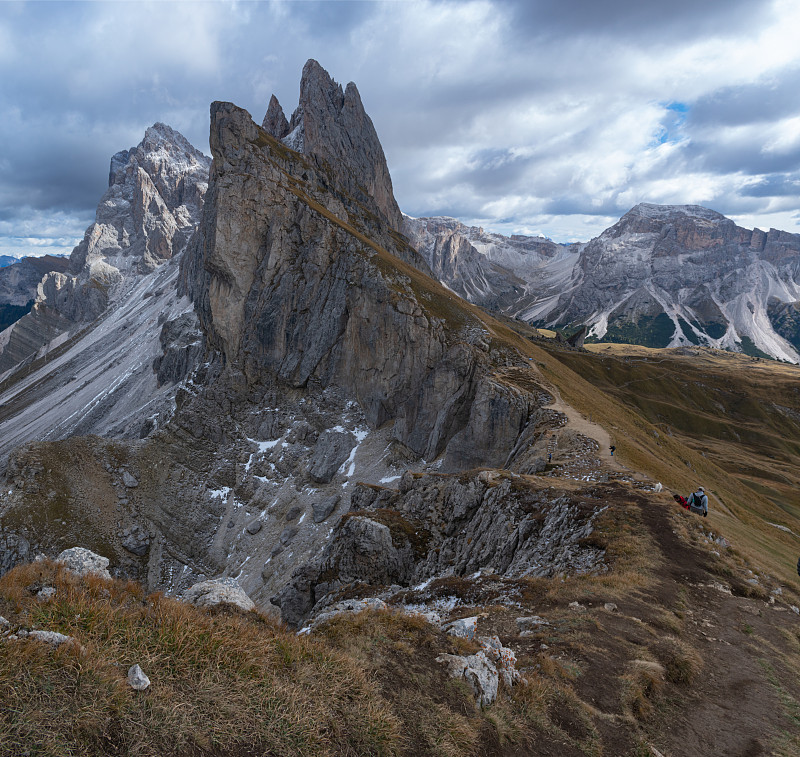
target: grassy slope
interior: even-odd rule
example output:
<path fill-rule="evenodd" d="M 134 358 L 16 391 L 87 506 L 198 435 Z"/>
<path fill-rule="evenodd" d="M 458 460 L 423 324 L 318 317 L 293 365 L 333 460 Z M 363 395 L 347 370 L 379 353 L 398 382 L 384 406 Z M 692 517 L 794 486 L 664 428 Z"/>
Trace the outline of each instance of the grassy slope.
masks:
<path fill-rule="evenodd" d="M 727 536 L 750 561 L 786 581 L 797 583 L 795 566 L 800 545 L 798 538 L 769 525 L 774 522 L 800 534 L 800 473 L 795 462 L 800 451 L 800 414 L 793 419 L 791 412 L 800 412 L 798 390 L 800 368 L 711 350 L 700 351 L 698 355 L 620 346 L 593 345 L 591 354 L 553 350 L 545 371 L 561 389 L 565 399 L 612 431 L 623 461 L 684 495 L 700 482 L 710 491 L 712 514 L 708 524 Z"/>

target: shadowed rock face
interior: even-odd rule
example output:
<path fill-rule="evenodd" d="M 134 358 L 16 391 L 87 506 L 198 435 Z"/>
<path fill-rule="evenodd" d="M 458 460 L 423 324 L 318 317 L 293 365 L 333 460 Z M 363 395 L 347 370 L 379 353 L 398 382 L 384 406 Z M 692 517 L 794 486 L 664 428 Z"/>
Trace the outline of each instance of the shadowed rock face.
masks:
<path fill-rule="evenodd" d="M 300 567 L 272 602 L 280 607 L 284 621 L 297 625 L 314 609 L 323 609 L 340 588 L 359 584 L 367 595 L 371 587 L 408 586 L 439 575 L 465 576 L 484 568 L 508 577 L 565 575 L 603 571 L 603 552 L 583 541 L 592 532 L 594 519 L 605 507 L 597 501 L 553 490 L 540 489 L 518 481 L 499 480 L 484 472 L 476 475 L 404 477 L 399 490 L 359 485 L 352 495 L 351 512 L 339 523 L 331 540 L 317 559 Z"/>
<path fill-rule="evenodd" d="M 372 122 L 364 108 L 356 85 L 352 82 L 343 90 L 313 58 L 305 64 L 301 79 L 299 105 L 288 122 L 276 98 L 272 96 L 262 127 L 277 139 L 284 140 L 288 146 L 306 155 L 327 163 L 335 169 L 337 182 L 349 193 L 362 203 L 371 198 L 379 212 L 395 230 L 402 230 L 403 218 L 393 194 L 392 183 L 383 150 Z"/>
<path fill-rule="evenodd" d="M 427 460 L 435 458 L 454 439 L 447 465 L 458 469 L 472 454 L 471 437 L 496 447 L 488 457 L 504 461 L 526 422 L 534 400 L 525 390 L 492 380 L 492 360 L 484 325 L 442 287 L 402 262 L 418 260 L 415 252 L 390 227 L 338 189 L 333 176 L 286 149 L 254 124 L 247 112 L 227 103 L 212 104 L 211 145 L 214 159 L 204 217 L 190 254 L 184 259 L 184 275 L 211 347 L 222 353 L 228 365 L 244 372 L 249 382 L 277 380 L 298 388 L 314 383 L 340 386 L 359 402 L 372 428 L 394 420 L 393 435 Z M 497 432 L 486 442 L 486 422 Z"/>

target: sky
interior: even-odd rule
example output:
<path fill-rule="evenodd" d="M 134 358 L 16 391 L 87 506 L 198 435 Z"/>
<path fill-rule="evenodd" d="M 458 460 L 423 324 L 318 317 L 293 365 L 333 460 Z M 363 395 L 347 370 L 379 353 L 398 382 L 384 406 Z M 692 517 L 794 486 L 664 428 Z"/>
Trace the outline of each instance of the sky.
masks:
<path fill-rule="evenodd" d="M 354 80 L 382 141 L 400 208 L 412 216 L 445 215 L 501 233 L 541 234 L 557 241 L 585 241 L 597 235 L 637 203 L 700 204 L 723 213 L 741 225 L 800 232 L 800 1 L 791 0 L 486 0 L 230 2 L 0 2 L 0 255 L 68 253 L 83 235 L 106 188 L 111 155 L 140 143 L 146 128 L 158 120 L 173 126 L 208 155 L 209 103 L 218 99 L 244 106 L 260 124 L 272 92 L 289 115 L 297 103 L 302 65 L 313 56 L 343 85 Z"/>

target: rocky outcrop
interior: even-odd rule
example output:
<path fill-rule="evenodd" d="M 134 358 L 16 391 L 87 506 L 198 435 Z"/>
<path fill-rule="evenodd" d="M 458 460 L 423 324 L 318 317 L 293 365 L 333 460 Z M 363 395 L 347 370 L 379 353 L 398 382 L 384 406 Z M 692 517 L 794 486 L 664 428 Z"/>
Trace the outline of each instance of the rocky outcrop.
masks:
<path fill-rule="evenodd" d="M 281 140 L 289 134 L 290 130 L 289 124 L 277 98 L 273 94 L 270 99 L 267 111 L 262 123 L 262 128 L 278 140 Z"/>
<path fill-rule="evenodd" d="M 69 258 L 47 255 L 39 257 L 24 257 L 8 266 L 0 267 L 0 306 L 24 306 L 36 298 L 38 285 L 44 275 L 51 272 L 65 272 L 69 265 Z M 1 331 L 6 326 L 0 326 Z"/>
<path fill-rule="evenodd" d="M 327 547 L 317 560 L 299 569 L 288 585 L 271 600 L 280 607 L 284 621 L 298 625 L 315 607 L 321 607 L 343 587 L 357 585 L 377 587 L 393 585 L 409 586 L 439 575 L 466 576 L 485 569 L 509 577 L 569 575 L 604 570 L 602 551 L 586 543 L 596 517 L 604 508 L 595 501 L 542 488 L 509 477 L 495 478 L 487 474 L 459 476 L 425 476 L 409 480 L 398 491 L 360 484 L 351 497 L 351 511 L 342 519 Z"/>
<path fill-rule="evenodd" d="M 56 559 L 56 562 L 63 564 L 67 570 L 79 576 L 83 576 L 91 574 L 99 576 L 111 580 L 111 576 L 107 568 L 109 564 L 109 559 L 82 547 L 74 547 L 61 552 Z"/>
<path fill-rule="evenodd" d="M 288 146 L 309 157 L 318 165 L 328 164 L 332 167 L 337 184 L 360 202 L 368 206 L 374 206 L 383 218 L 396 230 L 402 230 L 402 215 L 393 194 L 391 179 L 383 150 L 372 122 L 364 108 L 356 85 L 351 81 L 344 90 L 330 76 L 317 61 L 311 59 L 304 65 L 301 79 L 299 104 L 288 123 L 276 97 L 272 96 L 262 127 L 277 139 L 282 139 Z"/>
<path fill-rule="evenodd" d="M 561 245 L 543 237 L 515 235 L 510 237 L 488 232 L 479 227 L 469 227 L 453 218 L 445 217 L 413 218 L 405 216 L 403 230 L 411 243 L 425 259 L 436 277 L 464 298 L 491 310 L 497 310 L 514 317 L 539 299 L 560 291 L 561 281 L 545 273 L 552 269 L 570 267 L 570 262 L 576 260 L 579 245 Z"/>
<path fill-rule="evenodd" d="M 285 148 L 254 124 L 248 113 L 229 103 L 212 105 L 211 147 L 214 156 L 208 197 L 201 226 L 189 255 L 184 260 L 184 276 L 210 347 L 221 353 L 228 368 L 242 371 L 249 383 L 277 380 L 294 387 L 337 385 L 359 402 L 372 428 L 394 420 L 393 436 L 425 459 L 434 459 L 455 439 L 447 464 L 452 468 L 464 467 L 464 454 L 482 437 L 481 446 L 496 445 L 495 458 L 504 461 L 536 403 L 526 389 L 498 383 L 491 378 L 494 361 L 520 360 L 511 354 L 491 355 L 487 327 L 448 291 L 403 262 L 411 253 L 402 237 L 336 190 L 334 178 Z M 487 420 L 493 423 L 494 440 L 484 434 Z"/>

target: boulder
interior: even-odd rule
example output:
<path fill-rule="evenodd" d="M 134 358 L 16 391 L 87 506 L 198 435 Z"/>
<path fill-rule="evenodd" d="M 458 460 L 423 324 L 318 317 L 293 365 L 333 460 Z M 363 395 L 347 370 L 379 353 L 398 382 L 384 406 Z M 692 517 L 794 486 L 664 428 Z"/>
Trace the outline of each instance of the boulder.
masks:
<path fill-rule="evenodd" d="M 315 628 L 322 623 L 338 615 L 345 613 L 357 613 L 368 609 L 375 610 L 383 610 L 387 609 L 386 603 L 377 598 L 366 598 L 362 599 L 350 599 L 337 602 L 315 616 L 309 629 Z"/>
<path fill-rule="evenodd" d="M 127 471 L 123 471 L 123 481 L 124 485 L 128 488 L 134 488 L 138 487 L 139 483 L 137 479 L 131 474 Z"/>
<path fill-rule="evenodd" d="M 521 678 L 516 668 L 516 657 L 514 652 L 508 647 L 504 647 L 497 636 L 481 638 L 481 647 L 487 658 L 493 663 L 499 674 L 503 679 L 505 685 L 509 688 Z"/>
<path fill-rule="evenodd" d="M 327 519 L 333 511 L 341 499 L 340 495 L 334 495 L 324 499 L 320 502 L 312 505 L 313 519 L 315 523 L 320 523 Z"/>
<path fill-rule="evenodd" d="M 470 640 L 474 639 L 478 620 L 478 616 L 473 616 L 453 621 L 444 625 L 443 629 L 450 635 Z"/>
<path fill-rule="evenodd" d="M 279 539 L 280 543 L 284 546 L 288 545 L 298 532 L 298 526 L 286 526 L 281 533 Z"/>
<path fill-rule="evenodd" d="M 110 559 L 101 556 L 87 549 L 80 547 L 74 547 L 61 552 L 56 559 L 56 562 L 62 563 L 68 570 L 80 576 L 94 574 L 107 579 L 112 578 L 107 568 Z"/>
<path fill-rule="evenodd" d="M 329 431 L 322 432 L 317 442 L 310 461 L 309 473 L 314 481 L 324 484 L 329 483 L 339 468 L 348 458 L 352 449 L 356 444 L 356 438 L 351 432 Z"/>
<path fill-rule="evenodd" d="M 288 522 L 292 522 L 298 519 L 303 512 L 302 508 L 298 506 L 293 506 L 286 514 L 284 519 Z"/>
<path fill-rule="evenodd" d="M 236 606 L 246 612 L 255 609 L 255 604 L 233 578 L 219 578 L 196 583 L 186 591 L 183 596 L 184 600 L 198 607 L 212 607 L 224 604 Z"/>
<path fill-rule="evenodd" d="M 139 557 L 144 556 L 148 551 L 150 544 L 150 537 L 148 532 L 138 526 L 130 528 L 123 531 L 122 545 L 126 550 Z"/>
<path fill-rule="evenodd" d="M 263 522 L 258 519 L 252 521 L 246 526 L 246 530 L 248 534 L 254 535 L 260 532 L 263 526 Z"/>

